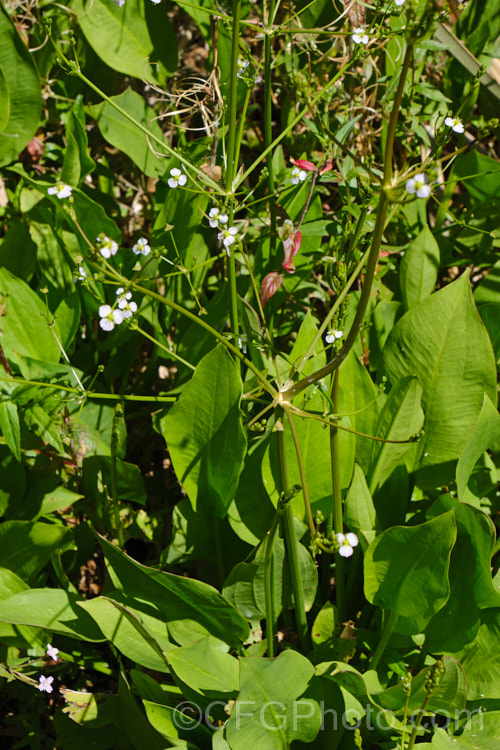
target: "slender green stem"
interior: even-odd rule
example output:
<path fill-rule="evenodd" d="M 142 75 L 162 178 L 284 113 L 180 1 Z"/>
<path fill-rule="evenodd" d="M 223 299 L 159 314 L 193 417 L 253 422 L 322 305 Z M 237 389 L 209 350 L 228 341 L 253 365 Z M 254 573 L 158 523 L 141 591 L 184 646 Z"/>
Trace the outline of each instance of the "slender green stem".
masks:
<path fill-rule="evenodd" d="M 177 396 L 143 396 L 114 394 L 84 391 L 59 384 L 51 383 L 47 383 L 40 381 L 26 380 L 19 378 L 0 376 L 0 381 L 10 382 L 25 385 L 32 385 L 43 388 L 47 388 L 55 390 L 60 390 L 88 399 L 118 400 L 161 403 L 176 402 Z"/>
<path fill-rule="evenodd" d="M 311 506 L 308 489 L 304 463 L 297 432 L 293 416 L 290 410 L 285 408 L 284 410 L 288 420 L 294 443 L 297 459 L 305 508 L 311 539 L 314 539 L 316 535 L 316 530 L 312 514 Z"/>
<path fill-rule="evenodd" d="M 278 509 L 266 539 L 265 562 L 265 596 L 267 655 L 271 659 L 274 655 L 274 598 L 273 575 L 273 548 L 274 540 L 279 521 L 282 514 L 282 510 Z"/>
<path fill-rule="evenodd" d="M 229 105 L 229 119 L 228 142 L 226 153 L 227 162 L 226 169 L 226 195 L 233 196 L 234 192 L 233 184 L 237 170 L 236 151 L 236 136 L 238 69 L 239 40 L 241 7 L 241 0 L 233 0 L 233 13 L 232 36 Z M 228 262 L 230 297 L 230 313 L 231 329 L 234 335 L 238 336 L 239 330 L 237 289 L 236 284 L 236 267 L 234 253 L 230 252 Z M 232 199 L 229 211 L 229 224 L 233 225 L 234 213 L 234 207 Z"/>
<path fill-rule="evenodd" d="M 392 164 L 394 143 L 396 127 L 406 79 L 412 55 L 413 47 L 408 44 L 389 121 L 384 161 L 384 183 L 379 200 L 375 225 L 366 268 L 364 281 L 354 320 L 348 335 L 342 348 L 325 367 L 321 368 L 309 376 L 301 380 L 282 393 L 283 398 L 288 401 L 294 397 L 311 384 L 333 372 L 344 361 L 354 344 L 356 340 L 365 315 L 372 289 L 381 244 L 384 233 L 392 178 Z"/>
<path fill-rule="evenodd" d="M 274 194 L 275 187 L 274 183 L 273 164 L 272 109 L 272 59 L 271 36 L 270 32 L 274 18 L 275 10 L 275 0 L 269 0 L 267 30 L 264 42 L 264 127 L 265 148 L 269 150 L 266 162 L 268 175 L 267 180 L 269 193 L 270 233 L 270 257 L 274 258 L 275 254 L 276 238 L 276 202 Z"/>
<path fill-rule="evenodd" d="M 370 661 L 369 668 L 375 671 L 377 667 L 392 634 L 396 619 L 396 613 L 392 612 L 388 614 L 384 611 L 384 621 L 380 639 L 375 651 Z"/>
<path fill-rule="evenodd" d="M 180 362 L 193 371 L 196 369 L 195 366 L 190 363 L 168 347 L 160 342 L 153 336 L 148 333 L 137 325 L 132 327 L 139 332 L 143 336 L 149 340 L 161 349 L 167 352 L 171 358 Z"/>
<path fill-rule="evenodd" d="M 343 533 L 343 512 L 341 488 L 339 438 L 338 430 L 336 426 L 330 426 L 330 446 L 332 481 L 333 499 L 333 533 Z M 338 553 L 335 554 L 335 589 L 337 609 L 340 623 L 344 622 L 346 615 L 345 588 L 345 571 L 344 558 Z M 340 369 L 338 368 L 335 372 L 332 379 L 331 396 L 334 407 L 334 412 L 338 412 L 338 398 L 339 376 Z"/>
<path fill-rule="evenodd" d="M 110 452 L 111 482 L 111 499 L 113 510 L 115 530 L 119 541 L 120 548 L 124 548 L 124 539 L 123 530 L 121 524 L 118 503 L 117 478 L 117 452 L 119 441 L 119 423 L 123 416 L 123 409 L 121 403 L 117 403 L 115 407 L 112 425 Z"/>
<path fill-rule="evenodd" d="M 411 733 L 407 750 L 412 750 L 415 744 L 417 733 L 431 697 L 429 693 L 424 700 L 414 723 L 412 733 Z"/>
<path fill-rule="evenodd" d="M 294 527 L 294 518 L 292 506 L 289 497 L 289 489 L 285 437 L 285 430 L 276 430 L 276 455 L 278 470 L 280 493 L 286 504 L 284 512 L 284 522 L 283 526 L 287 559 L 293 597 L 297 630 L 301 644 L 304 650 L 308 650 L 310 646 L 302 583 L 298 558 L 298 544 Z"/>

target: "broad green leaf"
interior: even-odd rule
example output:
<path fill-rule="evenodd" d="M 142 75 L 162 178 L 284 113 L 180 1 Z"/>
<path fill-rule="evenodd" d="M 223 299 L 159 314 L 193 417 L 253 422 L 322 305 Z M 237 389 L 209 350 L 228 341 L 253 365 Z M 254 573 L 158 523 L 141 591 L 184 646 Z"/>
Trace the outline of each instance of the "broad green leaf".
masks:
<path fill-rule="evenodd" d="M 14 646 L 21 649 L 31 648 L 35 645 L 46 648 L 47 639 L 44 631 L 23 625 L 15 625 L 4 622 L 0 622 L 0 642 L 9 646 Z M 29 590 L 29 586 L 12 571 L 4 567 L 0 567 L 0 617 L 2 610 L 2 601 L 16 594 Z"/>
<path fill-rule="evenodd" d="M 0 430 L 9 448 L 18 461 L 21 462 L 20 426 L 18 411 L 16 405 L 10 401 L 0 401 Z"/>
<path fill-rule="evenodd" d="M 21 356 L 25 356 L 57 362 L 60 356 L 60 350 L 50 329 L 46 315 L 52 318 L 46 306 L 40 297 L 23 281 L 3 267 L 0 271 L 0 297 L 3 297 L 3 315 L 0 321 L 0 327 L 3 332 L 2 339 L 2 346 L 8 359 L 14 362 Z"/>
<path fill-rule="evenodd" d="M 287 750 L 292 740 L 311 742 L 319 731 L 321 719 L 318 703 L 311 699 L 301 699 L 314 675 L 314 667 L 305 657 L 290 650 L 273 659 L 254 657 L 240 660 L 240 694 L 232 710 L 225 734 L 231 750 L 255 750 L 256 746 L 268 750 Z"/>
<path fill-rule="evenodd" d="M 377 528 L 377 520 L 375 507 L 363 472 L 359 466 L 355 463 L 353 478 L 348 492 L 345 501 L 344 521 L 347 527 L 352 531 L 356 533 L 360 533 L 369 541 L 373 541 L 369 533 Z"/>
<path fill-rule="evenodd" d="M 401 262 L 400 281 L 402 297 L 406 309 L 413 307 L 431 294 L 434 289 L 440 264 L 440 252 L 439 247 L 429 227 L 425 226 L 420 233 L 409 245 Z"/>
<path fill-rule="evenodd" d="M 147 717 L 153 728 L 169 741 L 169 750 L 194 750 L 199 747 L 209 747 L 210 735 L 208 729 L 199 721 L 199 712 L 185 713 L 175 708 L 145 700 L 143 702 Z"/>
<path fill-rule="evenodd" d="M 0 267 L 6 268 L 17 277 L 29 282 L 37 266 L 37 247 L 31 238 L 28 223 L 13 223 L 10 227 L 1 241 L 0 246 Z"/>
<path fill-rule="evenodd" d="M 0 602 L 0 620 L 8 623 L 32 626 L 42 628 L 74 638 L 86 641 L 100 642 L 106 639 L 90 616 L 78 604 L 85 601 L 74 594 L 58 589 L 46 589 L 31 589 L 14 595 Z"/>
<path fill-rule="evenodd" d="M 467 483 L 480 456 L 488 449 L 500 446 L 500 415 L 488 396 L 485 394 L 481 410 L 473 426 L 458 462 L 456 472 L 458 496 L 460 500 L 466 499 Z"/>
<path fill-rule="evenodd" d="M 365 435 L 374 435 L 377 422 L 378 412 L 377 395 L 378 391 L 371 378 L 368 371 L 362 364 L 353 350 L 340 367 L 339 380 L 339 407 L 340 415 L 345 415 L 353 429 Z M 356 461 L 365 472 L 368 466 L 372 445 L 372 440 L 355 435 L 355 455 Z"/>
<path fill-rule="evenodd" d="M 474 292 L 474 298 L 477 305 L 482 305 L 486 303 L 492 303 L 498 305 L 500 297 L 500 259 L 491 267 L 481 280 Z"/>
<path fill-rule="evenodd" d="M 0 91 L 2 95 L 2 110 L 5 102 L 5 110 L 1 115 L 2 125 L 0 129 L 0 167 L 14 161 L 35 134 L 39 122 L 42 104 L 40 80 L 28 48 L 17 33 L 5 7 L 1 4 L 0 9 Z M 8 97 L 3 98 L 8 91 Z"/>
<path fill-rule="evenodd" d="M 23 464 L 17 461 L 7 446 L 0 445 L 0 512 L 3 516 L 9 507 L 11 508 L 16 507 L 23 499 L 26 488 L 26 472 Z"/>
<path fill-rule="evenodd" d="M 97 121 L 102 134 L 107 141 L 128 155 L 144 174 L 153 177 L 161 177 L 165 172 L 168 164 L 168 160 L 155 155 L 159 148 L 157 144 L 149 143 L 146 135 L 126 117 L 120 112 L 116 110 L 110 102 L 114 102 L 161 141 L 164 137 L 162 131 L 155 119 L 155 112 L 149 107 L 141 96 L 129 87 L 122 94 L 113 97 L 99 105 L 89 107 L 90 114 Z"/>
<path fill-rule="evenodd" d="M 496 303 L 489 303 L 481 304 L 478 309 L 479 313 L 489 335 L 495 354 L 497 365 L 500 365 L 500 304 Z"/>
<path fill-rule="evenodd" d="M 364 559 L 365 580 L 364 585 L 365 595 L 370 602 L 397 615 L 396 632 L 411 634 L 421 633 L 432 617 L 446 602 L 450 592 L 448 577 L 450 555 L 456 538 L 456 529 L 453 510 L 428 522 L 412 527 L 394 527 L 385 531 L 377 537 L 367 549 Z"/>
<path fill-rule="evenodd" d="M 498 161 L 475 150 L 472 150 L 464 154 L 459 155 L 454 164 L 454 175 L 458 178 L 464 177 L 463 186 L 476 201 L 487 203 L 490 207 L 493 202 L 498 201 L 500 194 L 500 168 Z"/>
<path fill-rule="evenodd" d="M 153 728 L 143 712 L 138 706 L 135 698 L 132 694 L 130 686 L 127 681 L 126 673 L 122 667 L 120 675 L 118 686 L 119 703 L 117 721 L 119 728 L 122 729 L 127 739 L 131 741 L 134 750 L 144 750 L 145 747 L 149 750 L 164 750 L 165 744 L 163 737 Z"/>
<path fill-rule="evenodd" d="M 24 421 L 27 427 L 45 442 L 55 448 L 59 455 L 66 453 L 61 438 L 61 415 L 56 411 L 49 412 L 41 404 L 35 403 L 25 406 L 23 414 Z"/>
<path fill-rule="evenodd" d="M 63 713 L 69 715 L 74 722 L 79 724 L 83 724 L 87 727 L 101 727 L 113 723 L 116 713 L 118 700 L 117 696 L 104 693 L 92 693 L 72 690 L 63 687 L 59 689 L 64 699 L 66 706 L 62 709 Z"/>
<path fill-rule="evenodd" d="M 161 672 L 169 672 L 164 653 L 164 648 L 172 648 L 168 638 L 167 627 L 157 616 L 156 610 L 149 614 L 140 610 L 152 608 L 142 607 L 139 602 L 134 606 L 134 601 L 122 596 L 119 592 L 110 592 L 109 596 L 96 597 L 80 605 L 94 620 L 108 640 L 124 655 L 141 666 Z"/>
<path fill-rule="evenodd" d="M 393 384 L 401 377 L 416 375 L 423 388 L 422 405 L 425 415 L 424 436 L 419 445 L 416 464 L 418 481 L 421 486 L 437 487 L 452 480 L 455 473 L 455 466 L 467 440 L 471 426 L 480 412 L 485 392 L 496 404 L 496 366 L 491 344 L 473 303 L 468 277 L 465 273 L 459 279 L 433 294 L 403 316 L 394 327 L 384 349 L 384 367 Z M 471 356 L 471 341 L 474 347 L 474 356 Z"/>
<path fill-rule="evenodd" d="M 438 686 L 431 696 L 427 706 L 429 710 L 434 712 L 461 711 L 466 706 L 467 692 L 467 685 L 464 670 L 458 661 L 451 657 L 443 657 L 444 673 Z M 414 676 L 411 683 L 411 691 L 408 699 L 402 684 L 400 683 L 375 695 L 376 701 L 383 706 L 397 713 L 402 713 L 408 704 L 408 714 L 416 713 L 422 705 L 426 696 L 425 683 L 432 666 L 427 666 Z"/>
<path fill-rule="evenodd" d="M 431 750 L 500 750 L 500 711 L 485 712 L 479 711 L 473 712 L 462 731 L 451 736 L 443 729 L 437 728 L 430 745 Z"/>
<path fill-rule="evenodd" d="M 3 522 L 0 526 L 0 565 L 13 571 L 24 580 L 28 581 L 34 578 L 49 560 L 52 553 L 63 546 L 70 534 L 66 528 L 45 523 L 12 520 Z"/>
<path fill-rule="evenodd" d="M 376 433 L 376 437 L 391 441 L 408 441 L 421 429 L 424 419 L 424 415 L 421 408 L 422 388 L 416 378 L 406 377 L 396 382 L 391 390 L 380 414 Z M 373 441 L 372 454 L 367 479 L 369 488 L 372 495 L 389 478 L 411 446 L 409 441 L 401 444 L 381 441 Z"/>
<path fill-rule="evenodd" d="M 224 596 L 238 611 L 247 621 L 258 623 L 265 615 L 265 609 L 263 610 L 254 589 L 254 582 L 259 570 L 259 565 L 254 562 L 251 563 L 241 562 L 234 567 L 229 574 L 224 584 L 223 591 Z M 279 615 L 279 610 L 275 615 Z"/>
<path fill-rule="evenodd" d="M 101 59 L 114 70 L 133 76 L 141 80 L 156 82 L 162 84 L 166 76 L 173 73 L 177 66 L 177 47 L 175 34 L 163 7 L 137 0 L 129 0 L 121 7 L 105 0 L 72 0 L 72 6 L 77 15 L 80 27 L 90 45 Z"/>
<path fill-rule="evenodd" d="M 200 581 L 159 571 L 137 563 L 104 539 L 99 537 L 111 578 L 116 588 L 125 592 L 128 596 L 147 601 L 161 614 L 168 626 L 178 621 L 191 620 L 201 625 L 212 635 L 234 647 L 248 636 L 248 626 L 234 608 L 214 588 Z"/>
<path fill-rule="evenodd" d="M 160 423 L 177 477 L 183 486 L 195 510 L 199 502 L 207 503 L 219 516 L 223 517 L 234 498 L 246 448 L 246 440 L 241 425 L 239 407 L 242 385 L 237 367 L 223 346 L 219 345 L 201 360 L 190 382 L 184 389 L 179 399 Z"/>
<path fill-rule="evenodd" d="M 239 675 L 238 660 L 221 649 L 221 644 L 209 636 L 190 645 L 175 649 L 168 654 L 168 663 L 175 676 L 197 693 L 212 700 L 228 700 L 236 696 L 239 690 Z"/>
<path fill-rule="evenodd" d="M 62 346 L 65 351 L 70 347 L 75 337 L 79 327 L 80 321 L 81 309 L 80 296 L 78 292 L 74 292 L 62 299 L 55 311 L 58 337 Z"/>
<path fill-rule="evenodd" d="M 80 95 L 75 103 L 73 107 L 67 114 L 65 120 L 66 129 L 65 133 L 66 139 L 66 148 L 61 176 L 61 180 L 71 185 L 78 185 L 95 167 L 95 163 L 88 153 L 88 144 L 87 135 L 85 129 L 85 116 Z"/>
<path fill-rule="evenodd" d="M 478 632 L 473 642 L 468 645 L 464 650 L 456 654 L 465 671 L 468 687 L 468 699 L 472 701 L 483 699 L 498 699 L 498 686 L 500 682 L 500 608 L 497 607 L 481 611 L 481 624 Z"/>
<path fill-rule="evenodd" d="M 318 582 L 318 573 L 316 564 L 308 550 L 304 545 L 299 542 L 297 546 L 299 571 L 301 584 L 304 596 L 304 607 L 306 611 L 310 610 L 314 604 Z M 283 571 L 283 607 L 286 608 L 293 606 L 293 600 L 292 587 L 290 579 L 289 565 L 285 565 Z"/>

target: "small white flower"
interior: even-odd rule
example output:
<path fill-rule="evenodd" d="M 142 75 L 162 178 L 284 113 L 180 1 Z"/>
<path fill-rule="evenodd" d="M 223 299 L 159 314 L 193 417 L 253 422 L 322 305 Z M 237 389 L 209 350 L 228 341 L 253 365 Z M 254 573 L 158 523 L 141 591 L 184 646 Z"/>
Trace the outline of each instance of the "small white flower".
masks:
<path fill-rule="evenodd" d="M 134 245 L 132 249 L 133 253 L 137 255 L 141 254 L 145 256 L 149 255 L 151 251 L 150 245 L 148 244 L 148 240 L 145 238 L 140 238 Z"/>
<path fill-rule="evenodd" d="M 46 652 L 49 657 L 54 661 L 57 661 L 58 654 L 60 650 L 54 647 L 50 644 L 48 644 L 47 647 Z"/>
<path fill-rule="evenodd" d="M 406 0 L 394 0 L 396 5 L 399 6 L 400 6 L 404 5 L 405 1 Z"/>
<path fill-rule="evenodd" d="M 334 330 L 330 329 L 325 336 L 325 339 L 326 343 L 331 344 L 335 342 L 335 340 L 342 338 L 343 334 L 343 331 L 339 330 Z"/>
<path fill-rule="evenodd" d="M 455 132 L 460 134 L 464 133 L 464 126 L 460 118 L 456 117 L 448 116 L 445 120 L 445 125 L 450 128 Z"/>
<path fill-rule="evenodd" d="M 72 193 L 72 187 L 69 185 L 59 181 L 55 186 L 50 187 L 47 191 L 49 195 L 56 195 L 57 199 L 62 199 L 69 198 Z"/>
<path fill-rule="evenodd" d="M 243 74 L 246 69 L 249 65 L 249 61 L 241 57 L 239 57 L 237 61 L 237 78 L 242 77 Z"/>
<path fill-rule="evenodd" d="M 416 193 L 417 198 L 426 198 L 430 196 L 431 192 L 431 187 L 427 184 L 428 182 L 426 175 L 418 174 L 413 178 L 409 179 L 406 184 L 406 190 L 412 194 Z"/>
<path fill-rule="evenodd" d="M 290 179 L 292 183 L 296 185 L 305 180 L 307 176 L 307 171 L 302 170 L 298 167 L 294 167 L 291 172 L 291 177 Z"/>
<path fill-rule="evenodd" d="M 113 0 L 113 1 L 118 7 L 122 7 L 125 3 L 126 0 Z"/>
<path fill-rule="evenodd" d="M 152 0 L 150 1 L 154 3 L 152 4 L 158 4 L 162 1 L 160 0 Z"/>
<path fill-rule="evenodd" d="M 118 303 L 120 310 L 122 313 L 124 318 L 127 319 L 131 317 L 137 310 L 137 304 L 133 301 L 124 300 Z"/>
<path fill-rule="evenodd" d="M 355 28 L 351 38 L 357 44 L 361 44 L 366 45 L 369 41 L 369 36 L 366 32 L 362 27 Z"/>
<path fill-rule="evenodd" d="M 247 336 L 245 335 L 241 335 L 238 339 L 238 346 L 244 355 L 245 354 L 247 353 Z"/>
<path fill-rule="evenodd" d="M 102 234 L 97 237 L 95 242 L 102 257 L 107 259 L 116 254 L 118 250 L 118 245 L 115 241 L 108 237 Z"/>
<path fill-rule="evenodd" d="M 340 546 L 339 551 L 340 556 L 344 557 L 348 557 L 352 556 L 354 547 L 357 546 L 359 541 L 357 536 L 352 533 L 348 533 L 345 535 L 341 533 L 337 533 L 336 536 L 338 542 Z"/>
<path fill-rule="evenodd" d="M 210 226 L 214 228 L 219 226 L 219 224 L 227 224 L 228 220 L 227 214 L 221 214 L 219 207 L 213 207 L 209 213 L 209 222 Z"/>
<path fill-rule="evenodd" d="M 81 281 L 85 279 L 86 279 L 87 275 L 85 268 L 83 266 L 79 266 L 75 272 L 75 274 L 73 278 L 73 281 Z"/>
<path fill-rule="evenodd" d="M 229 255 L 228 247 L 235 242 L 237 235 L 238 229 L 233 226 L 224 229 L 218 233 L 218 240 L 222 241 L 222 242 L 226 249 L 227 254 Z"/>
<path fill-rule="evenodd" d="M 281 240 L 285 240 L 293 233 L 294 229 L 293 222 L 289 219 L 285 219 L 283 225 L 278 228 L 278 234 Z"/>
<path fill-rule="evenodd" d="M 110 305 L 105 304 L 99 307 L 100 325 L 101 328 L 106 331 L 112 331 L 116 325 L 118 325 L 122 323 L 125 317 L 123 311 L 119 309 L 112 309 Z"/>
<path fill-rule="evenodd" d="M 52 683 L 54 680 L 53 676 L 46 677 L 42 675 L 39 678 L 39 683 L 38 687 L 39 691 L 44 691 L 48 693 L 52 693 L 53 691 Z"/>
<path fill-rule="evenodd" d="M 168 184 L 171 188 L 175 188 L 179 186 L 184 186 L 187 181 L 187 177 L 179 168 L 174 168 L 169 171 L 171 176 L 168 180 Z"/>

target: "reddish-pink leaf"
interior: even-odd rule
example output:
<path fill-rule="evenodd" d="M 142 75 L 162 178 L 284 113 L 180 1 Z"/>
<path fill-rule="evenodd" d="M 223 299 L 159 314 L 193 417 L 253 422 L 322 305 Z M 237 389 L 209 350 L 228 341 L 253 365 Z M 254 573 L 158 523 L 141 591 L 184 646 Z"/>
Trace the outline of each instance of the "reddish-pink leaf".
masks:
<path fill-rule="evenodd" d="M 293 258 L 297 253 L 300 247 L 302 238 L 302 233 L 298 230 L 291 234 L 287 239 L 283 241 L 284 253 L 284 260 L 282 264 L 283 268 L 290 273 L 295 273 L 295 267 L 292 262 Z"/>
<path fill-rule="evenodd" d="M 284 277 L 284 275 L 280 274 L 276 271 L 272 271 L 265 276 L 262 282 L 260 292 L 261 303 L 263 307 L 267 301 L 272 297 L 281 285 Z"/>
<path fill-rule="evenodd" d="M 319 174 L 322 175 L 332 170 L 334 166 L 334 163 L 332 159 L 328 159 L 319 170 Z"/>
<path fill-rule="evenodd" d="M 315 171 L 316 167 L 312 162 L 300 159 L 295 161 L 292 157 L 291 159 L 292 163 L 296 166 L 306 171 Z"/>

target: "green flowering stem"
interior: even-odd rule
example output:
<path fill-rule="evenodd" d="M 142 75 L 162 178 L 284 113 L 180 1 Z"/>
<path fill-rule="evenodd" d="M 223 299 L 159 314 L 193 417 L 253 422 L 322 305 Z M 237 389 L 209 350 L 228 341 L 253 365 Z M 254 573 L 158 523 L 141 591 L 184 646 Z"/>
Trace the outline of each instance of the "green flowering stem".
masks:
<path fill-rule="evenodd" d="M 389 641 L 393 631 L 397 616 L 395 612 L 383 612 L 384 618 L 381 636 L 378 644 L 369 664 L 369 669 L 376 670 L 382 656 Z"/>
<path fill-rule="evenodd" d="M 276 430 L 276 456 L 278 471 L 278 482 L 281 496 L 286 502 L 283 519 L 283 528 L 287 561 L 289 569 L 294 605 L 297 630 L 302 647 L 306 652 L 310 648 L 303 590 L 298 558 L 298 543 L 295 532 L 293 511 L 290 499 L 290 490 L 288 480 L 285 435 L 285 430 Z"/>
<path fill-rule="evenodd" d="M 111 499 L 113 510 L 115 529 L 118 539 L 120 548 L 124 548 L 124 540 L 123 531 L 120 520 L 118 502 L 117 479 L 117 451 L 119 443 L 119 423 L 123 416 L 123 409 L 120 402 L 115 405 L 112 426 L 110 453 L 111 481 Z"/>
<path fill-rule="evenodd" d="M 272 64 L 271 31 L 275 13 L 275 0 L 269 0 L 268 10 L 267 14 L 268 20 L 264 43 L 264 134 L 265 148 L 268 149 L 268 155 L 266 159 L 267 171 L 268 174 L 267 179 L 269 194 L 270 234 L 270 256 L 274 257 L 275 253 L 276 237 L 276 202 L 274 194 L 275 188 L 274 184 L 273 163 L 272 112 Z M 264 18 L 266 15 L 266 2 L 264 2 Z"/>
<path fill-rule="evenodd" d="M 413 724 L 413 729 L 409 741 L 408 745 L 407 750 L 412 750 L 415 744 L 416 739 L 420 725 L 421 725 L 422 719 L 425 714 L 428 705 L 431 698 L 431 694 L 428 694 L 424 700 L 419 710 L 415 720 Z"/>
<path fill-rule="evenodd" d="M 288 401 L 292 400 L 295 396 L 310 385 L 325 377 L 339 367 L 353 347 L 359 333 L 368 306 L 376 270 L 380 248 L 384 232 L 391 188 L 393 169 L 392 164 L 396 127 L 406 79 L 410 64 L 413 50 L 412 45 L 408 45 L 406 51 L 395 97 L 390 117 L 384 159 L 384 184 L 381 191 L 365 274 L 362 290 L 354 319 L 343 347 L 332 359 L 328 364 L 311 375 L 301 380 L 282 393 L 283 398 Z"/>
<path fill-rule="evenodd" d="M 234 181 L 237 170 L 236 151 L 236 137 L 237 129 L 236 125 L 237 113 L 238 60 L 241 6 L 241 0 L 233 0 L 233 14 L 231 60 L 229 100 L 228 108 L 229 114 L 228 144 L 226 154 L 226 196 L 233 198 L 234 194 Z M 234 253 L 230 251 L 228 262 L 230 297 L 230 317 L 232 333 L 237 337 L 239 333 L 238 306 L 238 300 L 236 282 L 236 267 Z M 234 207 L 232 199 L 229 209 L 229 226 L 233 226 L 234 214 Z"/>
<path fill-rule="evenodd" d="M 274 540 L 278 526 L 283 510 L 278 506 L 273 523 L 268 533 L 266 538 L 264 583 L 265 587 L 266 630 L 267 650 L 267 654 L 268 658 L 273 658 L 274 654 L 274 601 L 273 578 L 273 550 Z"/>
<path fill-rule="evenodd" d="M 340 465 L 339 435 L 337 426 L 332 425 L 330 428 L 330 448 L 332 479 L 333 501 L 333 533 L 343 533 L 343 510 L 341 488 Z M 336 603 L 339 619 L 342 624 L 346 617 L 345 584 L 345 560 L 337 551 L 335 554 L 335 585 Z M 338 412 L 339 367 L 334 373 L 332 380 L 331 391 L 331 397 L 334 407 L 334 413 Z"/>

